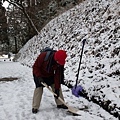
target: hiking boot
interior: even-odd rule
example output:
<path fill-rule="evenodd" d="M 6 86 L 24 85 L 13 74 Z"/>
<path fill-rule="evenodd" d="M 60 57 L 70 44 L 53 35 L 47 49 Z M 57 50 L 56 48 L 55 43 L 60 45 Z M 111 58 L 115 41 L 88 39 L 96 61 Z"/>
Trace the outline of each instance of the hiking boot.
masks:
<path fill-rule="evenodd" d="M 68 109 L 68 107 L 63 104 L 61 105 L 57 105 L 57 109 L 58 108 Z"/>
<path fill-rule="evenodd" d="M 32 108 L 32 113 L 36 114 L 38 111 L 38 109 L 36 109 Z"/>

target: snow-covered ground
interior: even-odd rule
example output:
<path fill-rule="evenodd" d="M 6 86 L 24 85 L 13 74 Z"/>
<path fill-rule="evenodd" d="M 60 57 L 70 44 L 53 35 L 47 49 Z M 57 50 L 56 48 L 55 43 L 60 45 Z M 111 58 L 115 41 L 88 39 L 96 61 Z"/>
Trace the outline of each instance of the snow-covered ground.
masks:
<path fill-rule="evenodd" d="M 33 80 L 32 73 L 32 69 L 28 67 L 24 66 L 17 62 L 5 61 L 2 60 L 4 59 L 0 59 L 0 79 L 3 78 L 18 78 L 18 80 L 10 81 L 6 82 L 4 81 L 0 82 L 0 120 L 116 120 L 118 119 L 114 117 L 101 108 L 97 105 L 91 102 L 89 102 L 85 99 L 81 97 L 80 98 L 76 98 L 76 97 L 72 95 L 71 90 L 66 87 L 67 86 L 62 86 L 63 92 L 64 97 L 66 102 L 69 106 L 72 106 L 78 108 L 86 108 L 88 109 L 82 110 L 81 111 L 81 116 L 74 116 L 70 114 L 68 114 L 66 110 L 61 109 L 57 109 L 55 104 L 53 95 L 45 88 L 44 89 L 43 97 L 42 98 L 41 105 L 37 114 L 32 114 L 31 110 L 32 108 L 32 101 L 33 93 L 35 86 Z"/>

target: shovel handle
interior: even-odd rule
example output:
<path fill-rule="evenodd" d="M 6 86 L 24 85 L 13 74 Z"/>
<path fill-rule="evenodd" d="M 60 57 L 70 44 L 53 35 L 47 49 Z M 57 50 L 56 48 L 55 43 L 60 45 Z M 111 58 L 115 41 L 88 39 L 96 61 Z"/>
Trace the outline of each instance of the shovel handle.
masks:
<path fill-rule="evenodd" d="M 86 39 L 85 39 L 81 42 L 83 42 L 82 49 L 80 57 L 79 67 L 78 68 L 78 72 L 76 76 L 77 76 L 76 80 L 75 89 L 77 86 L 78 79 L 80 68 L 82 57 L 84 47 Z"/>
<path fill-rule="evenodd" d="M 79 113 L 79 109 L 74 108 L 67 105 L 62 98 L 58 97 L 58 98 L 64 105 L 68 107 L 68 111 L 75 114 L 79 114 L 78 111 Z M 58 95 L 54 93 L 51 87 L 50 87 L 45 83 L 41 82 L 41 84 L 47 88 L 56 96 Z"/>
<path fill-rule="evenodd" d="M 50 88 L 52 87 L 50 87 L 45 83 L 41 82 L 41 84 L 50 90 L 53 94 L 53 95 L 57 96 L 57 94 L 53 92 L 54 91 Z M 59 97 L 58 98 L 64 105 L 68 107 L 69 110 L 69 106 L 64 102 L 64 100 Z"/>

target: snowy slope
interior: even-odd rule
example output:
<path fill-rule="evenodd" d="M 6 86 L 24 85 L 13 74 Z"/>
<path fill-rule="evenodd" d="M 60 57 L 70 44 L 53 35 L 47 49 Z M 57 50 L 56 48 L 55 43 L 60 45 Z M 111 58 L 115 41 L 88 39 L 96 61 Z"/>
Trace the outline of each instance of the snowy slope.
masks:
<path fill-rule="evenodd" d="M 79 62 L 79 58 L 82 46 L 82 40 L 87 39 L 84 51 L 80 73 L 79 79 L 80 83 L 84 88 L 87 92 L 90 99 L 94 96 L 95 99 L 99 101 L 104 101 L 105 104 L 108 100 L 109 101 L 108 105 L 112 113 L 120 113 L 120 52 L 119 54 L 120 48 L 120 6 L 120 0 L 86 0 L 86 1 L 57 17 L 48 23 L 40 32 L 39 36 L 35 36 L 19 51 L 18 55 L 19 59 L 18 59 L 21 63 L 31 67 L 40 51 L 43 47 L 49 46 L 55 49 L 65 49 L 68 55 L 66 63 L 65 77 L 67 81 L 72 81 L 73 86 L 74 85 L 76 78 L 77 71 Z"/>

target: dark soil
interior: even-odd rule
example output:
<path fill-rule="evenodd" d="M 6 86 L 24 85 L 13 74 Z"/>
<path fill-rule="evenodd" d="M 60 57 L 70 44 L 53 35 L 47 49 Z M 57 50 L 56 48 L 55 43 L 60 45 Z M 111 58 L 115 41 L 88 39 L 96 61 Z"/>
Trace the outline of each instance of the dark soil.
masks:
<path fill-rule="evenodd" d="M 8 77 L 10 78 L 4 77 L 6 78 L 0 78 L 0 81 L 11 81 L 18 80 L 18 78 Z"/>

